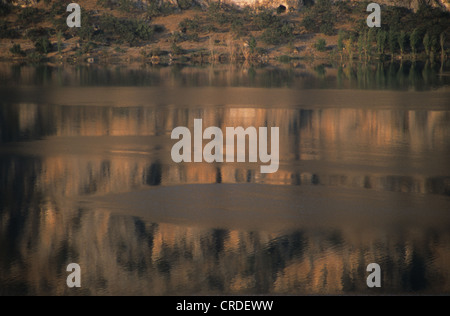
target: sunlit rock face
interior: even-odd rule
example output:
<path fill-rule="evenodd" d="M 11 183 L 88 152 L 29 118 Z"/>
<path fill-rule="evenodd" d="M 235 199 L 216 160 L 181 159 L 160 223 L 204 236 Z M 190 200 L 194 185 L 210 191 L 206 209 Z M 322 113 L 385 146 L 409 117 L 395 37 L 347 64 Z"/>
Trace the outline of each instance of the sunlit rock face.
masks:
<path fill-rule="evenodd" d="M 246 6 L 255 7 L 266 7 L 277 8 L 283 5 L 287 10 L 292 9 L 300 9 L 302 6 L 314 3 L 314 0 L 223 0 L 220 2 L 225 3 L 234 4 L 242 7 Z M 405 7 L 417 11 L 422 4 L 428 5 L 434 7 L 444 9 L 448 11 L 450 10 L 450 0 L 377 0 L 372 2 L 387 5 Z M 136 2 L 138 7 L 145 8 L 155 1 L 160 5 L 164 3 L 169 3 L 174 6 L 178 7 L 182 5 L 176 0 L 131 0 L 132 2 Z M 21 6 L 23 7 L 36 5 L 41 0 L 0 0 L 1 3 L 9 2 L 17 6 Z M 217 0 L 194 0 L 192 1 L 203 7 L 206 7 Z M 349 0 L 353 2 L 362 2 L 359 0 Z M 347 0 L 335 0 L 335 2 L 340 1 L 349 1 Z"/>
<path fill-rule="evenodd" d="M 417 11 L 420 7 L 422 5 L 427 5 L 433 7 L 444 9 L 448 11 L 450 8 L 450 1 L 448 0 L 379 0 L 375 1 L 371 1 L 380 4 L 386 4 L 384 5 L 394 6 L 405 7 L 414 11 Z M 359 1 L 355 1 L 353 2 L 357 2 Z"/>

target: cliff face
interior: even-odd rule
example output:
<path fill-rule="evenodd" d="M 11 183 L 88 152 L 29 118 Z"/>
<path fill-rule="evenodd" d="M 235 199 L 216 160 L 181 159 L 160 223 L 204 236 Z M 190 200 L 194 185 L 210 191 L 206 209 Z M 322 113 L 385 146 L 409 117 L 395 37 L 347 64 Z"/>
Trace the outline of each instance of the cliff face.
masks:
<path fill-rule="evenodd" d="M 314 2 L 314 0 L 222 0 L 223 3 L 231 3 L 240 6 L 253 6 L 257 7 L 259 6 L 276 7 L 283 5 L 287 8 L 300 8 L 308 3 Z M 419 7 L 423 4 L 439 8 L 450 11 L 450 0 L 374 0 L 373 2 L 386 5 L 397 6 L 403 7 L 417 11 Z M 179 0 L 131 0 L 143 8 L 148 6 L 152 2 L 156 1 L 160 3 L 167 2 L 175 6 L 179 6 Z M 22 6 L 27 6 L 34 5 L 41 0 L 0 0 L 2 2 L 11 2 L 15 5 Z M 194 1 L 203 7 L 207 7 L 211 3 L 220 0 L 192 0 Z M 354 2 L 360 2 L 360 0 L 350 0 Z M 337 1 L 348 1 L 346 0 L 334 0 Z"/>
<path fill-rule="evenodd" d="M 450 1 L 448 0 L 374 0 L 373 2 L 377 3 L 382 4 L 393 6 L 405 7 L 414 11 L 417 11 L 421 5 L 425 4 L 426 5 L 433 7 L 444 9 L 448 11 L 450 10 Z"/>

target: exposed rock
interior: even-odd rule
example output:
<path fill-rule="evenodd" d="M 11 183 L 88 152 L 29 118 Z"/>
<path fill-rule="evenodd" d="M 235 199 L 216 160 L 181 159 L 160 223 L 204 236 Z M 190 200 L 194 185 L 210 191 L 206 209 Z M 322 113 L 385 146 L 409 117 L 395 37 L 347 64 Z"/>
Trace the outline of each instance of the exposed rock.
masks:
<path fill-rule="evenodd" d="M 286 7 L 286 9 L 293 8 L 298 9 L 308 3 L 313 3 L 315 0 L 222 0 L 223 3 L 235 4 L 242 7 L 247 6 L 255 7 L 264 6 L 276 8 L 282 5 Z M 373 2 L 386 5 L 403 7 L 417 11 L 422 4 L 428 5 L 433 7 L 440 8 L 447 11 L 450 11 L 450 0 L 374 0 Z M 180 0 L 130 0 L 137 3 L 137 7 L 144 8 L 150 5 L 151 2 L 157 1 L 159 5 L 166 2 L 178 7 L 180 6 Z M 36 5 L 41 0 L 0 0 L 2 3 L 9 2 L 14 5 L 23 7 Z M 191 0 L 194 2 L 203 7 L 207 7 L 211 3 L 215 2 L 220 0 Z M 352 0 L 350 1 L 357 2 L 361 0 Z M 336 1 L 348 1 L 346 0 L 333 0 Z"/>
<path fill-rule="evenodd" d="M 393 6 L 405 7 L 414 11 L 415 12 L 418 10 L 421 5 L 427 5 L 433 7 L 444 9 L 448 11 L 450 10 L 450 0 L 374 0 L 373 2 L 377 3 L 382 4 Z M 352 0 L 355 1 L 356 3 L 356 0 Z"/>

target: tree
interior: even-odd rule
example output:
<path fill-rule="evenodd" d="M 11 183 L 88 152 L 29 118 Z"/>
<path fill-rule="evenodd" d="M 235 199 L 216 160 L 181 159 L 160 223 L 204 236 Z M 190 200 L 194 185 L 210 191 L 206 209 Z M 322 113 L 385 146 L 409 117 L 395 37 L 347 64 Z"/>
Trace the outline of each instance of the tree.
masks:
<path fill-rule="evenodd" d="M 316 49 L 321 52 L 324 52 L 326 49 L 326 40 L 322 38 L 320 38 L 316 41 L 315 45 Z"/>
<path fill-rule="evenodd" d="M 51 46 L 52 46 L 48 38 L 49 37 L 44 36 L 42 37 L 40 37 L 34 44 L 35 47 L 37 52 L 39 53 L 46 54 L 50 52 L 51 50 Z"/>
<path fill-rule="evenodd" d="M 344 44 L 343 42 L 345 34 L 344 31 L 340 30 L 339 29 L 337 43 L 337 48 L 342 60 L 342 53 L 344 48 Z"/>
<path fill-rule="evenodd" d="M 366 45 L 365 49 L 366 53 L 370 60 L 370 57 L 372 53 L 372 47 L 373 43 L 375 40 L 375 28 L 370 28 L 367 34 Z"/>
<path fill-rule="evenodd" d="M 253 54 L 256 48 L 257 44 L 255 37 L 251 36 L 248 42 L 249 47 L 251 55 L 252 54 Z"/>
<path fill-rule="evenodd" d="M 441 55 L 441 59 L 443 60 L 445 56 L 445 48 L 444 48 L 446 37 L 444 32 L 443 31 L 440 35 L 440 41 Z"/>
<path fill-rule="evenodd" d="M 57 34 L 57 49 L 59 54 L 61 54 L 62 50 L 62 33 L 60 30 Z"/>
<path fill-rule="evenodd" d="M 358 42 L 358 53 L 361 60 L 363 53 L 363 52 L 365 48 L 365 42 L 367 38 L 365 31 L 364 33 L 359 33 Z"/>
<path fill-rule="evenodd" d="M 351 38 L 344 40 L 345 51 L 347 54 L 350 60 L 354 59 L 353 58 L 353 56 L 352 45 L 353 43 Z"/>
<path fill-rule="evenodd" d="M 390 29 L 388 33 L 388 42 L 389 48 L 391 55 L 391 60 L 392 58 L 393 60 L 396 47 L 397 41 L 397 36 L 396 32 L 392 29 Z"/>
<path fill-rule="evenodd" d="M 322 33 L 326 35 L 334 35 L 334 28 L 335 14 L 333 13 L 333 9 L 334 5 L 332 0 L 317 0 L 313 6 L 309 8 L 305 11 L 305 15 L 302 22 L 302 26 L 309 32 L 318 32 Z"/>
<path fill-rule="evenodd" d="M 383 55 L 385 50 L 385 46 L 387 35 L 385 31 L 381 30 L 379 30 L 377 34 L 377 47 L 378 53 L 379 55 Z"/>
<path fill-rule="evenodd" d="M 417 51 L 417 46 L 420 40 L 420 35 L 418 30 L 416 27 L 412 33 L 410 37 L 410 44 L 411 50 L 415 59 Z"/>
<path fill-rule="evenodd" d="M 25 56 L 25 53 L 21 48 L 20 44 L 15 44 L 10 48 L 10 52 L 15 55 L 24 56 Z"/>
<path fill-rule="evenodd" d="M 431 49 L 430 47 L 431 52 L 430 59 L 433 60 L 434 60 L 435 55 L 436 55 L 439 44 L 438 43 L 438 36 L 436 35 L 432 35 L 431 38 Z"/>
<path fill-rule="evenodd" d="M 180 46 L 176 45 L 176 43 L 172 43 L 171 49 L 174 56 L 175 55 L 181 55 L 185 52 L 184 51 Z"/>
<path fill-rule="evenodd" d="M 405 50 L 407 39 L 407 35 L 405 31 L 401 31 L 398 38 L 398 42 L 400 50 L 401 56 L 403 56 Z"/>
<path fill-rule="evenodd" d="M 427 33 L 426 33 L 423 39 L 423 43 L 425 50 L 427 56 L 429 56 L 431 51 L 431 39 L 429 34 Z"/>

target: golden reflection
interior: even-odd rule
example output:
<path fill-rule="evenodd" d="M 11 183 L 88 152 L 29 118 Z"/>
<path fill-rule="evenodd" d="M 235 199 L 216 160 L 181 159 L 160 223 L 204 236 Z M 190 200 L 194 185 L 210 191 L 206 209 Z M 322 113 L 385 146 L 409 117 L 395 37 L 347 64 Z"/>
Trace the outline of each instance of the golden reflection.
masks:
<path fill-rule="evenodd" d="M 248 182 L 281 185 L 317 185 L 338 186 L 404 192 L 448 194 L 450 190 L 448 178 L 440 176 L 447 166 L 450 132 L 448 111 L 337 109 L 308 110 L 222 107 L 218 109 L 208 107 L 188 109 L 170 107 L 163 111 L 153 107 L 118 108 L 112 107 L 41 107 L 25 104 L 18 107 L 21 131 L 30 130 L 48 130 L 48 136 L 42 141 L 27 144 L 20 150 L 42 156 L 42 165 L 39 171 L 39 183 L 45 192 L 63 196 L 75 196 L 81 194 L 101 194 L 131 190 L 144 185 L 169 185 L 207 183 L 237 183 Z M 176 164 L 171 161 L 169 153 L 174 141 L 170 139 L 170 131 L 177 126 L 187 126 L 192 128 L 193 119 L 203 118 L 203 126 L 218 126 L 224 129 L 228 126 L 278 126 L 280 130 L 280 167 L 278 172 L 271 174 L 260 174 L 258 163 L 228 163 L 214 164 L 202 163 Z M 36 118 L 50 116 L 47 120 L 51 125 L 40 126 L 41 121 Z"/>
<path fill-rule="evenodd" d="M 24 103 L 2 109 L 12 120 L 2 120 L 2 137 L 8 140 L 1 146 L 0 273 L 1 295 L 5 289 L 28 294 L 73 294 L 65 285 L 65 266 L 71 262 L 78 262 L 83 270 L 82 289 L 76 294 L 332 294 L 367 293 L 365 266 L 376 261 L 384 266 L 383 293 L 450 293 L 450 234 L 448 230 L 448 216 L 441 208 L 447 206 L 450 189 L 448 162 L 450 143 L 450 111 L 385 107 L 376 109 L 343 107 L 301 109 L 293 106 L 191 106 L 61 106 Z M 280 127 L 280 169 L 275 174 L 260 174 L 258 164 L 211 164 L 203 163 L 177 164 L 170 160 L 170 131 L 177 126 L 192 126 L 194 118 L 203 118 L 203 126 Z M 127 212 L 113 212 L 118 206 L 114 197 L 125 193 L 149 195 L 148 199 L 134 198 L 134 204 L 126 202 Z M 176 199 L 180 192 L 204 208 L 194 209 L 192 215 L 183 212 L 191 206 Z M 251 182 L 250 188 L 245 185 L 231 186 L 235 191 L 220 190 L 226 185 Z M 86 197 L 110 201 L 100 207 Z M 413 211 L 429 210 L 413 220 Z M 238 207 L 234 204 L 244 197 L 248 204 Z M 215 192 L 216 196 L 208 197 L 205 192 Z M 118 87 L 114 94 L 124 97 Z M 342 206 L 335 214 L 326 213 Z M 261 207 L 253 213 L 252 204 Z M 207 186 L 191 186 L 187 184 L 207 184 Z M 260 225 L 264 219 L 269 219 L 265 226 Z M 338 199 L 342 204 L 332 205 Z"/>

